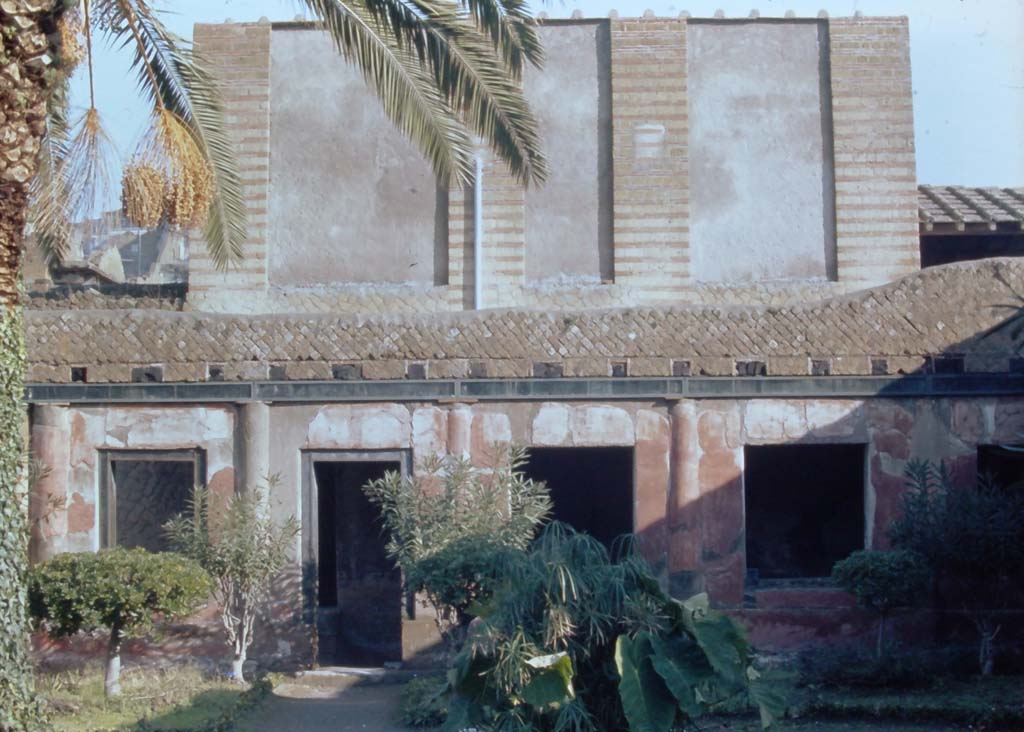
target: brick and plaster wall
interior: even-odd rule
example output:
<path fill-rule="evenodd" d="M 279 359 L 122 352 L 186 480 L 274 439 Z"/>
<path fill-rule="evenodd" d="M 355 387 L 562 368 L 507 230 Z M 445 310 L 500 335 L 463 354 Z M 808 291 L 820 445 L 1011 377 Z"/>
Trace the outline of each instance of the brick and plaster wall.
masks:
<path fill-rule="evenodd" d="M 1024 431 L 1024 397 L 922 399 L 703 399 L 615 401 L 432 402 L 246 405 L 219 407 L 36 407 L 32 444 L 39 454 L 63 462 L 37 491 L 38 505 L 57 506 L 55 515 L 34 518 L 36 551 L 90 550 L 98 546 L 96 492 L 100 488 L 99 451 L 200 447 L 207 455 L 206 483 L 216 492 L 230 491 L 255 455 L 265 461 L 263 468 L 280 476 L 280 484 L 270 504 L 277 516 L 304 516 L 302 455 L 352 451 L 369 455 L 403 453 L 417 471 L 425 459 L 447 455 L 465 456 L 482 468 L 492 464 L 495 446 L 512 442 L 531 447 L 630 447 L 635 451 L 632 485 L 634 524 L 638 545 L 665 586 L 679 598 L 706 589 L 717 605 L 739 609 L 763 647 L 788 647 L 807 641 L 809 629 L 830 609 L 848 621 L 838 635 L 853 635 L 871 628 L 831 590 L 745 589 L 744 447 L 753 445 L 850 444 L 865 446 L 864 547 L 888 547 L 886 530 L 898 512 L 905 466 L 910 457 L 943 460 L 962 481 L 973 479 L 978 445 L 1014 443 Z M 279 635 L 256 656 L 264 661 L 297 662 L 309 657 L 308 633 L 302 629 L 302 535 L 294 547 L 296 562 L 282 579 L 272 615 Z M 210 612 L 171 649 L 199 648 L 216 657 Z M 430 625 L 430 614 L 421 611 L 417 619 L 406 618 L 407 654 L 430 650 L 422 628 Z M 822 476 L 821 491 L 829 491 L 829 476 Z M 244 423 L 244 446 L 235 436 Z"/>
<path fill-rule="evenodd" d="M 890 281 L 918 268 L 912 112 L 907 24 L 903 18 L 772 19 L 614 18 L 542 22 L 541 33 L 556 61 L 553 69 L 525 74 L 523 90 L 536 107 L 553 169 L 549 184 L 525 192 L 491 154 L 483 151 L 482 272 L 484 302 L 473 303 L 475 237 L 472 187 L 436 191 L 428 168 L 411 145 L 390 127 L 356 70 L 336 57 L 325 34 L 306 23 L 197 25 L 196 42 L 215 64 L 225 86 L 229 130 L 237 146 L 250 214 L 250 234 L 241 264 L 219 273 L 199 246 L 193 254 L 188 305 L 195 310 L 240 313 L 435 313 L 476 307 L 551 310 L 712 302 L 752 304 L 800 302 L 811 292 L 831 296 Z M 326 77 L 312 109 L 304 80 Z M 324 66 L 325 74 L 308 74 L 310 63 Z M 779 48 L 800 49 L 799 60 Z M 727 69 L 757 69 L 737 76 Z"/>

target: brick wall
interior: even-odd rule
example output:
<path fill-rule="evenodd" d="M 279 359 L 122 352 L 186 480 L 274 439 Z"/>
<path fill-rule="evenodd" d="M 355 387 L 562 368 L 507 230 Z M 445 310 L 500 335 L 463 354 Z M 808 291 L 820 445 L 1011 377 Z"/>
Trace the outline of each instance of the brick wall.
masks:
<path fill-rule="evenodd" d="M 580 288 L 537 287 L 525 281 L 525 193 L 489 152 L 485 157 L 483 204 L 484 306 L 554 309 L 693 303 L 798 302 L 807 299 L 807 283 L 785 283 L 766 295 L 756 287 L 705 287 L 691 280 L 686 19 L 642 18 L 610 20 L 612 118 L 614 283 Z M 829 54 L 834 138 L 838 281 L 814 289 L 828 296 L 888 282 L 919 268 L 912 111 L 907 20 L 903 18 L 842 18 L 829 21 Z M 239 312 L 434 312 L 474 308 L 473 188 L 452 190 L 449 195 L 447 283 L 426 299 L 385 284 L 362 287 L 363 295 L 305 292 L 294 298 L 267 290 L 267 213 L 269 188 L 270 64 L 271 24 L 196 25 L 195 41 L 211 61 L 224 86 L 229 131 L 236 143 L 249 211 L 249 234 L 243 261 L 227 273 L 219 272 L 200 246 L 192 253 L 189 304 L 199 309 Z"/>
<path fill-rule="evenodd" d="M 906 18 L 860 18 L 835 18 L 829 21 L 829 35 L 834 138 L 838 279 L 866 286 L 885 282 L 919 268 L 916 178 L 908 23 Z"/>
<path fill-rule="evenodd" d="M 211 296 L 219 299 L 246 298 L 242 293 L 265 291 L 267 284 L 267 216 L 270 168 L 269 144 L 270 136 L 270 56 L 271 26 L 269 22 L 239 24 L 196 24 L 194 32 L 194 42 L 220 83 L 225 106 L 225 119 L 228 132 L 234 144 L 248 212 L 248 237 L 243 247 L 243 259 L 226 271 L 219 271 L 203 246 L 193 247 L 190 254 L 189 277 L 189 300 L 202 303 L 203 299 Z"/>
<path fill-rule="evenodd" d="M 684 20 L 646 18 L 612 21 L 611 27 L 614 200 L 613 231 L 615 282 L 642 291 L 645 302 L 678 301 L 688 284 L 689 258 L 686 66 L 686 24 Z"/>

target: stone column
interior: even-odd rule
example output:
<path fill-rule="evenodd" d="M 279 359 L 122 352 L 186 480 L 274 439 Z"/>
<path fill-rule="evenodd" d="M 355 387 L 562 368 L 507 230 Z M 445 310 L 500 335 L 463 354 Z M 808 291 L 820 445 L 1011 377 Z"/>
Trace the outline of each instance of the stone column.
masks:
<path fill-rule="evenodd" d="M 30 543 L 30 558 L 33 563 L 46 560 L 64 548 L 67 531 L 68 474 L 70 455 L 70 423 L 67 405 L 43 404 L 34 406 L 31 414 L 30 445 L 32 458 L 43 470 L 30 487 L 29 510 L 31 534 Z"/>
<path fill-rule="evenodd" d="M 705 589 L 701 554 L 702 540 L 700 503 L 701 493 L 699 478 L 699 450 L 696 409 L 694 402 L 681 400 L 675 402 L 670 409 L 671 435 L 670 462 L 670 483 L 668 500 L 669 580 L 670 591 L 675 597 L 685 598 Z"/>
<path fill-rule="evenodd" d="M 471 448 L 472 426 L 473 413 L 469 404 L 459 403 L 453 405 L 448 413 L 447 427 L 448 454 L 458 458 L 469 459 Z"/>
<path fill-rule="evenodd" d="M 246 402 L 241 405 L 240 414 L 240 437 L 237 487 L 241 490 L 265 487 L 265 481 L 270 472 L 269 405 L 264 402 Z"/>

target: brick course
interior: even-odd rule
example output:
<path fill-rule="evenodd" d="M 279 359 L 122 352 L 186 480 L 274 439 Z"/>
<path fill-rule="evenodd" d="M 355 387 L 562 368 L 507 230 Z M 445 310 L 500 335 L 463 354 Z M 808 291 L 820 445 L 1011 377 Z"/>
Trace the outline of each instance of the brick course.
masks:
<path fill-rule="evenodd" d="M 886 282 L 919 268 L 916 173 L 914 150 L 912 96 L 909 51 L 909 34 L 907 18 L 836 18 L 829 21 L 829 37 L 833 127 L 838 280 L 866 287 Z"/>

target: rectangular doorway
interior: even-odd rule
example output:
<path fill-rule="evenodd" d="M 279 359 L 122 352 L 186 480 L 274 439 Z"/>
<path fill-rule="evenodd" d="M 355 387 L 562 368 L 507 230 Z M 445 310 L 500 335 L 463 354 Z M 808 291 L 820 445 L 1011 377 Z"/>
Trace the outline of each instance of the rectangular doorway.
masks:
<path fill-rule="evenodd" d="M 386 539 L 378 510 L 363 493 L 362 487 L 370 481 L 381 478 L 389 471 L 406 473 L 405 456 L 400 452 L 312 453 L 303 454 L 305 483 L 303 516 L 304 550 L 307 576 L 306 605 L 315 611 L 319 642 L 319 662 L 324 665 L 355 666 L 377 666 L 402 660 L 402 586 L 400 572 L 385 553 Z"/>
<path fill-rule="evenodd" d="M 633 533 L 634 473 L 634 452 L 632 447 L 572 447 L 568 448 L 530 448 L 524 472 L 527 477 L 547 484 L 553 505 L 553 519 L 566 523 L 578 531 L 588 533 L 609 548 L 618 536 Z"/>

